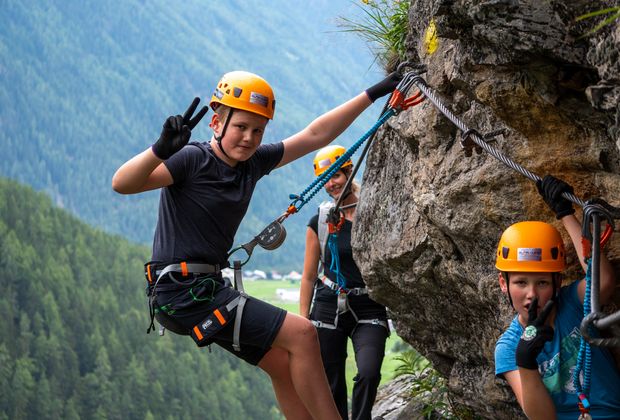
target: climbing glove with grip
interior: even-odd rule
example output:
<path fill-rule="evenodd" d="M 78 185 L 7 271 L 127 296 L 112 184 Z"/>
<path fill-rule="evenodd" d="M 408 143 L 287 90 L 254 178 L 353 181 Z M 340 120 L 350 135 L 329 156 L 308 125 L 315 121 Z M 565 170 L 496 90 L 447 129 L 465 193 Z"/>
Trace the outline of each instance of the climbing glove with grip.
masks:
<path fill-rule="evenodd" d="M 159 159 L 166 160 L 181 149 L 188 143 L 191 136 L 191 130 L 195 127 L 208 111 L 208 107 L 204 106 L 192 119 L 192 116 L 198 105 L 200 99 L 196 97 L 183 116 L 179 115 L 173 116 L 169 116 L 164 123 L 159 139 L 152 145 L 152 151 Z"/>
<path fill-rule="evenodd" d="M 536 181 L 537 188 L 544 200 L 556 215 L 556 219 L 560 219 L 575 212 L 572 203 L 567 199 L 562 196 L 563 192 L 573 193 L 573 187 L 563 181 L 550 175 L 546 175 L 542 180 Z"/>
<path fill-rule="evenodd" d="M 553 339 L 554 331 L 552 327 L 544 324 L 554 304 L 553 299 L 549 300 L 545 305 L 539 314 L 537 314 L 538 300 L 536 296 L 532 301 L 528 310 L 528 322 L 519 342 L 516 351 L 516 363 L 518 367 L 529 369 L 537 369 L 538 365 L 536 359 L 542 350 L 546 342 Z"/>
<path fill-rule="evenodd" d="M 377 99 L 393 92 L 401 80 L 403 76 L 399 72 L 395 71 L 390 74 L 384 79 L 376 84 L 370 87 L 365 91 L 370 100 L 373 102 Z"/>

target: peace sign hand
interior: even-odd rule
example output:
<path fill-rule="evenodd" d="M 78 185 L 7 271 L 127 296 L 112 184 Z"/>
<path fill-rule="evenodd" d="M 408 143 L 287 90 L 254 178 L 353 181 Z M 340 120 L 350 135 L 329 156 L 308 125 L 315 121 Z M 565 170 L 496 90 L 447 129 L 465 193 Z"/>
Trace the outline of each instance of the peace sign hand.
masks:
<path fill-rule="evenodd" d="M 546 342 L 552 340 L 555 332 L 551 326 L 545 324 L 547 318 L 551 311 L 554 304 L 553 298 L 545 304 L 539 315 L 537 312 L 538 304 L 538 299 L 536 296 L 532 301 L 528 310 L 528 323 L 518 344 L 516 352 L 516 362 L 517 366 L 528 369 L 537 369 L 538 365 L 536 359 L 542 350 Z"/>
<path fill-rule="evenodd" d="M 164 123 L 159 139 L 152 145 L 152 151 L 159 159 L 166 160 L 181 149 L 188 143 L 191 136 L 191 131 L 200 121 L 208 111 L 208 107 L 204 106 L 192 119 L 192 117 L 201 99 L 196 97 L 183 115 L 169 116 Z"/>

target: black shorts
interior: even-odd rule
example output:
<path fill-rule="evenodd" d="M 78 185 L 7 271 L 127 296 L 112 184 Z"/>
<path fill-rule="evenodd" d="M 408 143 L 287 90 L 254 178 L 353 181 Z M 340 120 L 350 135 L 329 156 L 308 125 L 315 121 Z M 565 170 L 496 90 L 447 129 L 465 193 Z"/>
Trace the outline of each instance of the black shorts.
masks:
<path fill-rule="evenodd" d="M 240 331 L 240 351 L 234 351 L 233 346 L 233 338 L 234 322 L 237 312 L 237 308 L 232 309 L 231 317 L 224 328 L 215 334 L 211 341 L 240 358 L 253 365 L 257 365 L 269 350 L 286 317 L 286 311 L 282 309 L 252 297 L 248 297 L 243 310 Z M 202 321 L 216 309 L 235 299 L 240 293 L 236 290 L 223 284 L 220 279 L 215 279 L 215 290 L 202 291 L 195 297 L 199 299 L 208 296 L 204 301 L 193 301 L 188 305 L 172 314 L 173 319 L 189 330 Z M 157 293 L 157 301 L 160 306 L 166 305 L 173 297 L 178 296 L 178 291 Z"/>

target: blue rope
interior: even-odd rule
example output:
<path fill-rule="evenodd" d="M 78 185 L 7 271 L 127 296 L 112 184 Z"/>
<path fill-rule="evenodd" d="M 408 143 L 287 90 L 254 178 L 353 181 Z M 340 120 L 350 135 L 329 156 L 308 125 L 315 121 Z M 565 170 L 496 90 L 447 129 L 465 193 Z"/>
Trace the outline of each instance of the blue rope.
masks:
<path fill-rule="evenodd" d="M 590 387 L 591 369 L 591 348 L 589 343 L 581 335 L 580 346 L 576 366 L 573 375 L 573 384 L 578 393 L 579 398 L 584 408 L 588 409 L 590 405 L 588 399 Z M 591 280 L 592 260 L 590 257 L 587 261 L 588 265 L 585 279 L 586 285 L 584 296 L 583 309 L 584 318 L 591 313 Z M 580 373 L 583 369 L 584 373 L 583 386 L 582 388 L 579 378 Z M 591 325 L 588 328 L 588 333 L 592 335 Z"/>
<path fill-rule="evenodd" d="M 397 110 L 393 108 L 391 108 L 386 111 L 368 131 L 350 148 L 340 157 L 322 174 L 313 181 L 301 194 L 297 195 L 292 194 L 288 197 L 294 200 L 291 204 L 291 206 L 295 206 L 297 211 L 298 211 L 314 197 L 323 187 L 329 180 L 341 167 L 346 161 L 348 161 L 361 145 L 377 131 L 380 126 L 392 116 L 396 114 Z M 304 196 L 309 193 L 308 197 Z"/>
<path fill-rule="evenodd" d="M 328 237 L 328 247 L 330 251 L 331 255 L 330 271 L 336 274 L 337 284 L 341 289 L 346 290 L 346 279 L 342 275 L 340 269 L 340 265 L 338 247 L 338 233 L 330 233 Z"/>

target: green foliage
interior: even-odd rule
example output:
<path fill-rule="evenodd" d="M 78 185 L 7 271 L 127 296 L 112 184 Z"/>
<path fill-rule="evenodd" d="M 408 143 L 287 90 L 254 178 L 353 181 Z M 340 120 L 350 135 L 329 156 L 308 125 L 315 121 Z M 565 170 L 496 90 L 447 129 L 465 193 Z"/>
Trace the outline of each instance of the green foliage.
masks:
<path fill-rule="evenodd" d="M 148 257 L 148 249 L 91 228 L 66 212 L 53 207 L 48 196 L 0 178 L 0 287 L 3 291 L 0 302 L 0 419 L 73 419 L 88 418 L 141 420 L 154 417 L 165 419 L 224 418 L 272 418 L 277 407 L 267 376 L 224 351 L 215 348 L 213 353 L 197 348 L 191 339 L 167 333 L 164 337 L 145 333 L 149 318 L 144 291 L 143 264 Z"/>
<path fill-rule="evenodd" d="M 382 66 L 391 69 L 399 61 L 406 60 L 406 38 L 408 31 L 409 20 L 408 16 L 411 0 L 362 0 L 363 5 L 356 4 L 363 11 L 362 18 L 356 19 L 341 16 L 341 24 L 346 32 L 352 32 L 359 35 L 373 46 L 375 56 Z"/>
<path fill-rule="evenodd" d="M 423 402 L 424 406 L 422 413 L 425 418 L 437 418 L 438 414 L 440 418 L 445 419 L 470 418 L 451 401 L 446 379 L 439 374 L 432 366 L 430 362 L 414 349 L 403 351 L 396 359 L 401 363 L 395 368 L 395 378 L 404 375 L 413 375 L 413 380 L 411 392 L 413 399 Z"/>
<path fill-rule="evenodd" d="M 407 374 L 414 375 L 419 373 L 430 367 L 430 362 L 426 359 L 423 356 L 413 349 L 402 352 L 402 353 L 395 358 L 399 363 L 396 368 L 394 372 L 394 378 Z"/>
<path fill-rule="evenodd" d="M 593 28 L 585 34 L 583 35 L 584 37 L 592 34 L 598 31 L 604 27 L 611 24 L 620 18 L 620 6 L 615 6 L 617 7 L 613 7 L 591 12 L 577 17 L 576 21 L 590 19 L 601 16 L 607 16 Z"/>

